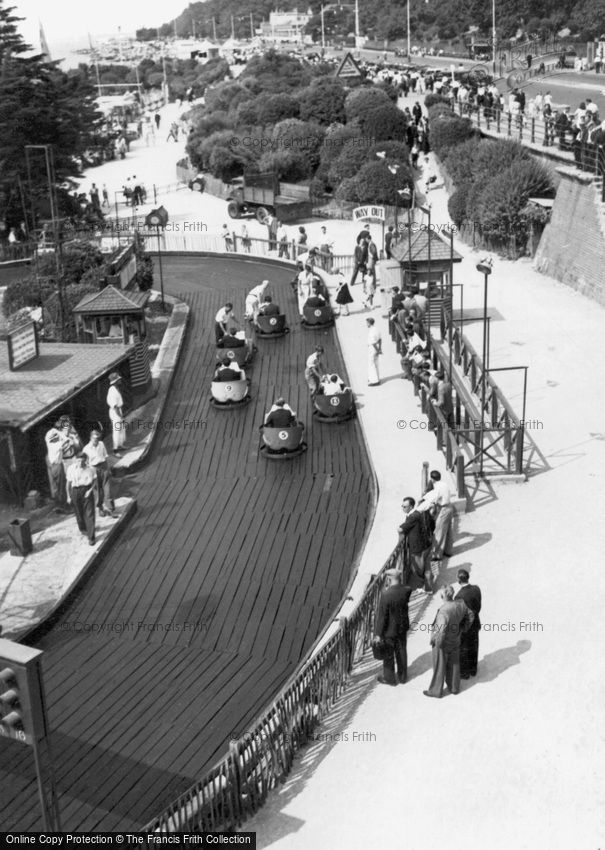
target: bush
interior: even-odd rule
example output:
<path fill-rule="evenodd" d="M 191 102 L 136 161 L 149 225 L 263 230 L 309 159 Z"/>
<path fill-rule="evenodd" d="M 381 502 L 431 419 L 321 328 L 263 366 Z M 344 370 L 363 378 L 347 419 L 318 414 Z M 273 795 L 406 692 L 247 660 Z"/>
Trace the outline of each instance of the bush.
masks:
<path fill-rule="evenodd" d="M 303 153 L 297 150 L 279 150 L 277 151 L 264 153 L 260 159 L 259 164 L 259 170 L 262 172 L 275 172 L 279 179 L 294 183 L 305 179 L 309 177 L 311 173 L 310 163 Z"/>
<path fill-rule="evenodd" d="M 472 137 L 475 133 L 471 121 L 467 118 L 462 118 L 455 116 L 442 120 L 432 121 L 430 125 L 430 134 L 431 146 L 438 156 L 442 156 L 450 149 L 458 145 Z"/>
<path fill-rule="evenodd" d="M 345 178 L 338 186 L 335 192 L 335 196 L 337 200 L 354 202 L 358 202 L 359 200 L 357 193 L 357 186 L 355 178 Z"/>
<path fill-rule="evenodd" d="M 458 186 L 448 200 L 448 211 L 451 219 L 459 230 L 466 219 L 466 210 L 468 193 L 470 188 L 470 183 L 465 183 Z"/>
<path fill-rule="evenodd" d="M 206 91 L 205 98 L 205 105 L 208 112 L 224 111 L 225 112 L 235 112 L 239 104 L 248 101 L 250 97 L 249 91 L 242 85 L 238 82 L 232 81 L 228 81 L 219 84 Z"/>
<path fill-rule="evenodd" d="M 395 86 L 391 83 L 386 81 L 382 81 L 374 85 L 376 90 L 384 92 L 392 103 L 397 104 L 399 95 L 397 90 Z"/>
<path fill-rule="evenodd" d="M 355 176 L 358 172 L 362 165 L 369 161 L 369 149 L 365 146 L 346 146 L 342 148 L 340 155 L 330 164 L 328 172 L 328 185 L 334 187 L 338 186 L 341 181 Z"/>
<path fill-rule="evenodd" d="M 274 141 L 279 142 L 279 148 L 286 150 L 294 150 L 303 154 L 309 164 L 310 173 L 314 173 L 320 163 L 320 154 L 326 130 L 314 122 L 306 122 L 294 119 L 279 122 L 273 129 L 272 137 Z"/>
<path fill-rule="evenodd" d="M 394 176 L 383 162 L 368 162 L 361 167 L 355 180 L 357 197 L 360 203 L 370 203 L 396 205 L 401 201 L 398 191 L 408 186 L 413 190 L 413 185 L 406 176 L 398 173 Z"/>
<path fill-rule="evenodd" d="M 300 110 L 300 119 L 307 121 L 313 121 L 327 126 L 335 122 L 342 122 L 346 119 L 344 106 L 347 93 L 340 81 L 334 78 L 321 77 L 313 80 L 311 86 L 305 89 L 299 94 Z"/>
<path fill-rule="evenodd" d="M 360 122 L 363 134 L 368 137 L 378 141 L 383 140 L 400 140 L 405 137 L 407 125 L 407 120 L 404 113 L 390 103 L 387 105 L 380 105 L 368 110 L 364 117 L 360 118 Z"/>
<path fill-rule="evenodd" d="M 300 108 L 297 100 L 294 96 L 284 93 L 269 95 L 260 95 L 253 104 L 257 115 L 257 123 L 263 126 L 272 125 L 284 120 L 298 117 Z"/>
<path fill-rule="evenodd" d="M 363 121 L 368 111 L 377 107 L 382 106 L 392 107 L 392 103 L 386 93 L 374 86 L 364 86 L 353 91 L 346 97 L 344 106 L 347 124 L 357 118 Z"/>
<path fill-rule="evenodd" d="M 233 148 L 218 144 L 213 147 L 208 160 L 208 170 L 212 175 L 225 183 L 229 183 L 236 177 L 241 177 L 248 162 L 245 158 L 234 152 Z"/>
<path fill-rule="evenodd" d="M 424 103 L 427 110 L 435 105 L 444 104 L 450 108 L 450 103 L 448 99 L 442 95 L 433 93 L 426 94 Z"/>
<path fill-rule="evenodd" d="M 478 150 L 483 144 L 478 136 L 474 136 L 463 143 L 445 151 L 441 158 L 453 182 L 457 187 L 464 183 L 472 180 L 475 173 L 475 159 Z"/>
<path fill-rule="evenodd" d="M 325 171 L 326 176 L 329 165 L 337 159 L 346 150 L 354 148 L 359 138 L 360 131 L 357 123 L 328 128 L 321 151 L 321 166 Z"/>

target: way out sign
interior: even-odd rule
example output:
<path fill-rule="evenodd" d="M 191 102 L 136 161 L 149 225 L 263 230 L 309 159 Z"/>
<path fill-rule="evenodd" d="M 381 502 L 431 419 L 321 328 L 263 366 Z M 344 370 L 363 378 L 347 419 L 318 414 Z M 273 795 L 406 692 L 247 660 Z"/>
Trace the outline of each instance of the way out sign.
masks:
<path fill-rule="evenodd" d="M 381 206 L 361 206 L 353 210 L 353 220 L 358 221 L 371 220 L 385 222 L 385 208 Z"/>

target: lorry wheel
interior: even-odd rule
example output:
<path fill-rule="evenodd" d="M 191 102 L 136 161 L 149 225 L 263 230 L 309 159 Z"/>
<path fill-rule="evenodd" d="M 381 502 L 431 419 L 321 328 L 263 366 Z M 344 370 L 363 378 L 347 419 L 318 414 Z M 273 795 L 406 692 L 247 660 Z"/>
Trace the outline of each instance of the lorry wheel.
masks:
<path fill-rule="evenodd" d="M 237 219 L 240 215 L 240 207 L 238 203 L 234 201 L 229 202 L 227 209 L 229 215 L 233 219 Z"/>
<path fill-rule="evenodd" d="M 203 192 L 205 188 L 205 180 L 202 178 L 196 178 L 191 182 L 190 187 L 193 191 Z"/>
<path fill-rule="evenodd" d="M 268 210 L 265 207 L 261 206 L 257 208 L 255 213 L 257 221 L 261 224 L 265 224 L 269 214 Z"/>

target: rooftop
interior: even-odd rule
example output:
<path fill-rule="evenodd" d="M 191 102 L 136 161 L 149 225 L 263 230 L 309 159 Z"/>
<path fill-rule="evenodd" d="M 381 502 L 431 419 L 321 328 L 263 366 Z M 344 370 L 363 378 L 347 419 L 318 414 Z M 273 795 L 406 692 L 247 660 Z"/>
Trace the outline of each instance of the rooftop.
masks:
<path fill-rule="evenodd" d="M 76 313 L 97 314 L 119 314 L 137 312 L 142 310 L 149 298 L 149 292 L 130 291 L 124 292 L 111 285 L 98 292 L 85 295 L 72 311 Z"/>
<path fill-rule="evenodd" d="M 392 256 L 400 262 L 405 263 L 410 262 L 409 255 L 411 253 L 411 262 L 416 263 L 429 262 L 429 233 L 430 235 L 430 262 L 449 261 L 452 257 L 454 262 L 461 262 L 462 256 L 450 246 L 450 242 L 435 232 L 424 229 L 413 232 L 408 240 L 408 233 L 402 233 L 400 239 L 391 249 Z"/>
<path fill-rule="evenodd" d="M 57 407 L 97 380 L 125 359 L 135 348 L 131 345 L 101 346 L 86 344 L 52 343 L 40 343 L 38 357 L 15 371 L 10 371 L 8 363 L 8 347 L 6 342 L 0 342 L 0 427 L 15 427 L 25 431 L 47 416 Z"/>

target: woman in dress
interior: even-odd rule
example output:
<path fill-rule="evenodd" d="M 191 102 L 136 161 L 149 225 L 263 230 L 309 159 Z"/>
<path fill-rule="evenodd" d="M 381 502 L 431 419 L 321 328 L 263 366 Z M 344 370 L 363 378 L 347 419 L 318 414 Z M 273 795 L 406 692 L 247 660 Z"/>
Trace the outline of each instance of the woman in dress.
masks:
<path fill-rule="evenodd" d="M 335 301 L 339 306 L 339 310 L 337 315 L 349 316 L 349 304 L 353 303 L 353 299 L 351 295 L 347 281 L 340 269 L 337 269 L 335 273 L 337 277 L 337 285 Z"/>

